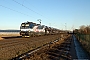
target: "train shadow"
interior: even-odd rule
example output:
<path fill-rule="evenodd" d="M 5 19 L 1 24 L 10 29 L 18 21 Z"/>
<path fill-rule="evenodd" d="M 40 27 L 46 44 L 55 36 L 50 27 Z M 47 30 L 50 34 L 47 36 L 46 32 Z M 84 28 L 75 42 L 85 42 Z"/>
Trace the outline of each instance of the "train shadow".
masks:
<path fill-rule="evenodd" d="M 22 36 L 9 36 L 7 37 L 1 37 L 5 39 L 17 38 L 22 38 Z"/>

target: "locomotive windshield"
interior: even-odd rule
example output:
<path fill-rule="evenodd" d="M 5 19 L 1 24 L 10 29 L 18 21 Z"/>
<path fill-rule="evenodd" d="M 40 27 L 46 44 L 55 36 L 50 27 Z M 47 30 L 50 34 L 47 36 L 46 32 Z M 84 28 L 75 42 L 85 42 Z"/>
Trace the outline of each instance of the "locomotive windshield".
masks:
<path fill-rule="evenodd" d="M 25 24 L 21 24 L 21 26 L 25 26 Z"/>
<path fill-rule="evenodd" d="M 29 24 L 24 25 L 27 26 L 29 26 Z"/>
<path fill-rule="evenodd" d="M 24 28 L 22 29 L 27 28 L 31 28 L 31 30 L 34 26 L 34 24 L 32 23 L 28 24 L 30 23 L 22 23 L 20 28 Z"/>

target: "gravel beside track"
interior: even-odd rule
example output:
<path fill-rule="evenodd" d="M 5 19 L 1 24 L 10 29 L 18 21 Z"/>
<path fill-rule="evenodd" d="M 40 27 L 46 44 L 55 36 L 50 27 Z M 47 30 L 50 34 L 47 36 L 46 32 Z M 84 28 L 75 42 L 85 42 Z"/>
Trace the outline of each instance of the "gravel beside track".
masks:
<path fill-rule="evenodd" d="M 36 52 L 35 52 L 32 54 L 22 59 L 25 60 L 72 60 L 73 59 L 70 52 L 71 48 L 71 45 L 72 37 L 69 36 L 67 39 L 63 39 L 58 41 L 51 44 L 50 45 L 50 46 L 43 47 L 43 48 Z"/>
<path fill-rule="evenodd" d="M 42 36 L 36 37 L 24 38 L 18 37 L 20 38 L 14 38 L 4 39 L 0 41 L 0 60 L 4 60 L 11 59 L 20 55 L 24 53 L 34 49 L 38 47 L 43 45 L 44 44 L 48 43 L 55 40 L 55 39 L 63 37 L 61 38 L 64 39 L 65 39 L 67 35 L 63 34 L 65 35 L 61 35 L 60 34 L 56 35 L 52 35 Z"/>

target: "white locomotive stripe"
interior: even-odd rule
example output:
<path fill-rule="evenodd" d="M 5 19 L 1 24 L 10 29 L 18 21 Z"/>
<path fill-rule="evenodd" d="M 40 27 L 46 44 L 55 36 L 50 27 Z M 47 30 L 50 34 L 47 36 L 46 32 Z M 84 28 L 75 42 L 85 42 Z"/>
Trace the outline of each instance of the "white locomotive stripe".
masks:
<path fill-rule="evenodd" d="M 33 31 L 33 29 L 21 29 L 21 31 Z"/>

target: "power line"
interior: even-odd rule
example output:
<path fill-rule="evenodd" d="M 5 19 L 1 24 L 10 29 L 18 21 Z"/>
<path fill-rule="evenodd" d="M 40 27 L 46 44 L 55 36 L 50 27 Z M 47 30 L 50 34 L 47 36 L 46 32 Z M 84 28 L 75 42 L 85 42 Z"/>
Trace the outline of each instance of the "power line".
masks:
<path fill-rule="evenodd" d="M 15 10 L 5 6 L 1 5 L 0 6 L 13 11 L 24 15 L 34 18 L 35 17 L 30 16 L 26 14 Z"/>
<path fill-rule="evenodd" d="M 29 5 L 35 8 L 36 7 L 32 5 L 29 1 L 25 0 Z M 43 17 L 49 20 L 51 19 L 49 19 L 45 16 L 42 15 Z M 38 10 L 38 9 L 37 8 L 37 10 Z M 41 15 L 41 14 L 40 13 L 40 15 Z"/>
<path fill-rule="evenodd" d="M 42 16 L 42 15 L 29 8 L 22 4 L 14 0 L 11 0 L 22 6 L 35 13 L 41 16 Z"/>
<path fill-rule="evenodd" d="M 42 15 L 31 9 L 20 3 L 14 0 L 11 0 L 18 4 L 31 11 L 45 18 L 47 18 Z"/>

